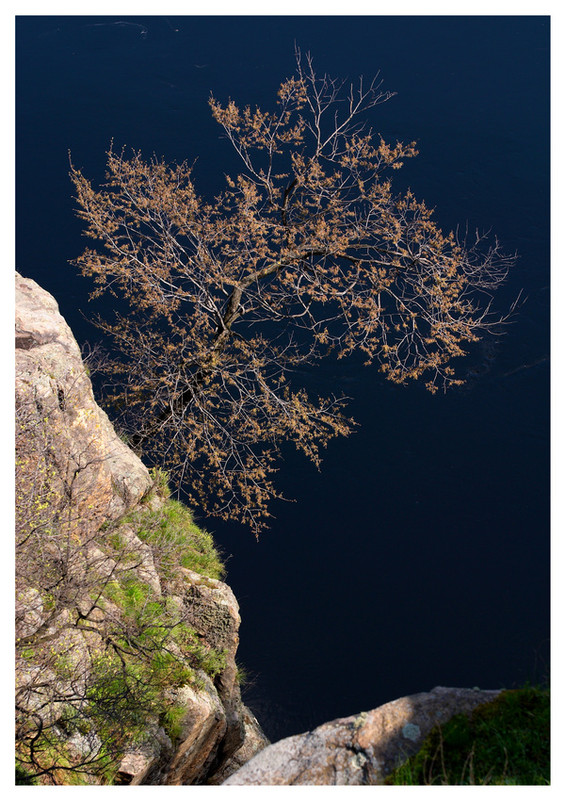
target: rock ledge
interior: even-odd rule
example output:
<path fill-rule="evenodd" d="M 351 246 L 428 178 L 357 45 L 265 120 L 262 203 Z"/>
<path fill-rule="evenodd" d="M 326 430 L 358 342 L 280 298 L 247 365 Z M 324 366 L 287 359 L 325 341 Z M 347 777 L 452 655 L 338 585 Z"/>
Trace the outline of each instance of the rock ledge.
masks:
<path fill-rule="evenodd" d="M 436 725 L 445 723 L 455 715 L 461 713 L 471 713 L 477 706 L 495 699 L 501 691 L 436 687 L 432 691 L 401 698 L 369 711 L 323 724 L 313 731 L 284 739 L 262 750 L 223 783 L 227 785 L 380 785 L 394 768 L 419 750 L 423 741 Z"/>

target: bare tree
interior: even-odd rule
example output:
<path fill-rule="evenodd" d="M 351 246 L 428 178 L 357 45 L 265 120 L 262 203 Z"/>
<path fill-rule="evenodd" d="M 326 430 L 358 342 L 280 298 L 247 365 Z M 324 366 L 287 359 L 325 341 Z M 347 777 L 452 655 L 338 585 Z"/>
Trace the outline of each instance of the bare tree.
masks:
<path fill-rule="evenodd" d="M 127 300 L 130 310 L 98 324 L 116 340 L 120 352 L 114 364 L 118 399 L 127 411 L 135 440 L 168 465 L 175 466 L 193 501 L 219 517 L 240 519 L 257 532 L 265 525 L 269 501 L 278 495 L 271 479 L 282 440 L 292 442 L 318 465 L 321 449 L 333 437 L 349 433 L 352 421 L 343 416 L 344 398 L 313 398 L 288 382 L 294 370 L 333 352 L 339 359 L 360 350 L 368 365 L 376 361 L 387 378 L 398 384 L 423 377 L 430 391 L 460 383 L 450 362 L 495 322 L 491 314 L 492 293 L 504 279 L 512 260 L 477 235 L 471 245 L 438 228 L 429 209 L 410 192 L 394 194 L 391 175 L 416 153 L 415 143 L 389 145 L 367 126 L 367 112 L 390 98 L 377 80 L 350 85 L 315 73 L 311 59 L 298 53 L 296 74 L 281 84 L 274 112 L 209 99 L 212 113 L 242 162 L 241 173 L 226 177 L 226 189 L 210 203 L 197 195 L 189 163 L 169 166 L 157 157 L 145 161 L 140 153 L 108 152 L 107 181 L 98 192 L 72 163 L 71 174 L 86 235 L 103 247 L 86 249 L 75 263 L 98 283 L 95 296 L 107 291 Z"/>
<path fill-rule="evenodd" d="M 176 712 L 174 689 L 186 684 L 197 685 L 200 668 L 212 676 L 223 668 L 222 655 L 200 641 L 188 621 L 188 611 L 183 602 L 183 572 L 179 565 L 188 536 L 168 525 L 163 503 L 168 493 L 157 481 L 146 501 L 137 508 L 137 521 L 127 524 L 127 519 L 108 522 L 104 531 L 88 523 L 84 510 L 92 500 L 89 483 L 80 483 L 83 470 L 96 470 L 97 464 L 88 446 L 83 451 L 65 450 L 60 433 L 62 421 L 57 408 L 49 408 L 49 399 L 32 387 L 27 394 L 20 393 L 16 409 L 16 644 L 15 729 L 18 781 L 54 784 L 113 782 L 125 750 L 140 737 L 147 736 L 158 722 L 166 726 Z M 149 539 L 145 543 L 135 534 L 141 527 Z"/>

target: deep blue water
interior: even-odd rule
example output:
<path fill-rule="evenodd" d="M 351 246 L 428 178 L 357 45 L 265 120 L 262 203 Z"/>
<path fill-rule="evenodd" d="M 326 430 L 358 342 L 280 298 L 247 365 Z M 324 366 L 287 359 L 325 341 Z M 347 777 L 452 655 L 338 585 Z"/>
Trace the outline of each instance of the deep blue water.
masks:
<path fill-rule="evenodd" d="M 407 163 L 397 178 L 436 208 L 436 216 L 447 229 L 461 223 L 493 230 L 509 252 L 518 251 L 519 260 L 499 298 L 502 310 L 522 291 L 527 300 L 505 335 L 479 350 L 464 368 L 471 375 L 467 388 L 432 397 L 420 387 L 398 388 L 384 382 L 378 373 L 352 364 L 328 365 L 303 379 L 314 391 L 343 390 L 354 397 L 350 410 L 361 426 L 353 437 L 330 444 L 321 474 L 291 452 L 281 466 L 279 486 L 297 502 L 278 505 L 272 529 L 258 542 L 244 529 L 203 519 L 228 557 L 228 580 L 240 602 L 242 618 L 240 660 L 253 679 L 245 696 L 273 740 L 435 685 L 500 687 L 548 677 L 549 636 L 549 17 L 19 17 L 17 23 L 17 269 L 53 293 L 79 341 L 95 341 L 99 333 L 87 322 L 89 284 L 68 264 L 85 246 L 74 214 L 67 155 L 94 180 L 101 179 L 110 140 L 173 160 L 198 159 L 195 176 L 200 192 L 213 196 L 234 161 L 206 107 L 209 94 L 257 105 L 269 103 L 280 81 L 292 72 L 294 43 L 312 52 L 320 71 L 353 78 L 380 71 L 385 87 L 398 95 L 375 111 L 374 126 L 386 139 L 417 140 L 421 156 Z"/>

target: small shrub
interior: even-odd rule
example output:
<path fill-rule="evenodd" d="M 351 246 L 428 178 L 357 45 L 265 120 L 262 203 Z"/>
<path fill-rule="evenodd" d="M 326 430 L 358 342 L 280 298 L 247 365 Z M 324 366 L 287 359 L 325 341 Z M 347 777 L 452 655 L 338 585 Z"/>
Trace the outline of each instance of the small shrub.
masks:
<path fill-rule="evenodd" d="M 242 665 L 236 663 L 236 682 L 241 686 L 245 685 L 249 681 L 249 677 L 247 672 Z"/>
<path fill-rule="evenodd" d="M 158 467 L 153 467 L 148 470 L 153 482 L 152 487 L 142 500 L 143 503 L 147 504 L 156 496 L 164 500 L 168 500 L 172 494 L 169 485 L 169 474 L 164 470 Z"/>
<path fill-rule="evenodd" d="M 226 667 L 226 654 L 206 646 L 186 621 L 186 609 L 181 599 L 187 586 L 183 566 L 210 578 L 219 578 L 224 571 L 210 535 L 195 525 L 190 510 L 169 497 L 167 474 L 153 469 L 153 497 L 159 497 L 159 503 L 149 501 L 119 521 L 105 524 L 102 530 L 82 546 L 74 537 L 69 549 L 67 530 L 50 524 L 54 514 L 44 494 L 33 506 L 33 520 L 23 520 L 19 534 L 26 547 L 26 585 L 39 585 L 43 613 L 50 613 L 52 624 L 87 632 L 85 652 L 55 645 L 49 630 L 30 637 L 24 632 L 18 638 L 18 656 L 27 666 L 39 665 L 33 689 L 22 688 L 17 718 L 17 784 L 87 785 L 93 783 L 112 784 L 126 745 L 143 739 L 152 720 L 159 716 L 173 740 L 181 734 L 182 710 L 174 703 L 174 690 L 185 685 L 203 688 L 203 672 L 213 678 Z M 148 548 L 131 536 L 132 530 L 151 550 L 164 594 L 157 593 L 143 570 Z M 36 694 L 44 705 L 52 702 L 58 713 L 46 724 L 32 713 Z M 47 546 L 66 557 L 45 559 L 44 553 Z M 87 612 L 81 602 L 88 598 L 92 602 Z M 78 591 L 74 581 L 79 574 L 82 582 Z"/>

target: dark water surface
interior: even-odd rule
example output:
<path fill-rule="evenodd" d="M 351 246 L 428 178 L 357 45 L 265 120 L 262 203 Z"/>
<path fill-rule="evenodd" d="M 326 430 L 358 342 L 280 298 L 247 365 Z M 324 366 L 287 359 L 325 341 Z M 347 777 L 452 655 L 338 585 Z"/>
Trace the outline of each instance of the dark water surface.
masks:
<path fill-rule="evenodd" d="M 258 105 L 269 103 L 282 79 L 292 73 L 294 42 L 313 53 L 319 71 L 353 78 L 381 71 L 385 87 L 399 94 L 375 111 L 374 126 L 388 140 L 418 140 L 420 156 L 406 165 L 397 178 L 429 203 L 445 229 L 461 223 L 494 230 L 508 252 L 519 251 L 519 262 L 499 298 L 502 310 L 522 291 L 527 300 L 506 335 L 480 347 L 464 368 L 470 379 L 465 389 L 434 397 L 418 386 L 402 389 L 385 383 L 377 372 L 351 364 L 329 365 L 303 379 L 315 391 L 343 390 L 354 397 L 350 410 L 361 426 L 352 438 L 330 444 L 321 474 L 290 452 L 280 471 L 280 487 L 297 502 L 276 507 L 277 519 L 258 544 L 246 530 L 204 519 L 228 557 L 228 579 L 241 605 L 240 661 L 253 679 L 245 695 L 273 740 L 438 684 L 495 688 L 548 677 L 549 614 L 549 18 L 543 17 L 19 17 L 17 24 L 17 268 L 55 295 L 79 342 L 99 337 L 87 320 L 89 283 L 67 265 L 85 246 L 74 213 L 67 155 L 96 182 L 102 178 L 109 140 L 174 160 L 199 158 L 194 176 L 201 193 L 214 196 L 234 161 L 207 108 L 208 94 Z"/>

